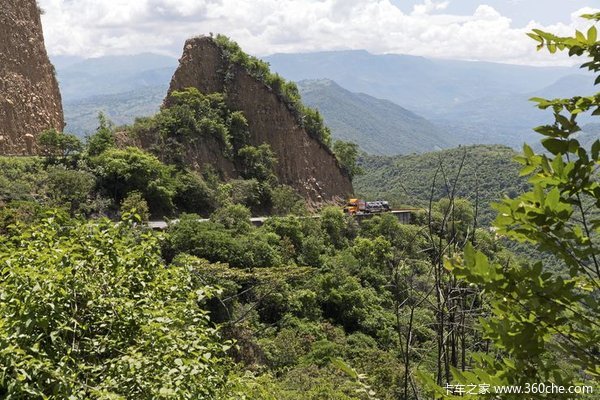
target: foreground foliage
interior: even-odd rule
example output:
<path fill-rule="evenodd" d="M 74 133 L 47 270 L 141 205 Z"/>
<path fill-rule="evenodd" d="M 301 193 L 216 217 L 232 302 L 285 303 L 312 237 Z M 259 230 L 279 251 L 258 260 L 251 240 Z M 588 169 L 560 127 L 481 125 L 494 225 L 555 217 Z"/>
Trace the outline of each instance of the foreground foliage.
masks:
<path fill-rule="evenodd" d="M 458 258 L 449 263 L 456 276 L 483 289 L 490 307 L 490 317 L 483 322 L 484 337 L 495 344 L 495 354 L 479 355 L 479 368 L 471 372 L 455 371 L 455 378 L 462 383 L 486 383 L 524 386 L 529 382 L 546 382 L 566 386 L 586 383 L 596 385 L 600 379 L 600 309 L 598 301 L 600 292 L 600 183 L 597 176 L 600 163 L 600 139 L 586 149 L 573 136 L 580 131 L 576 118 L 586 111 L 598 116 L 600 108 L 600 95 L 553 100 L 533 99 L 541 109 L 552 109 L 555 122 L 535 129 L 543 138 L 541 142 L 547 153 L 535 154 L 527 144 L 518 160 L 524 166 L 520 174 L 528 177 L 533 189 L 513 199 L 507 199 L 497 205 L 499 214 L 495 222 L 498 233 L 518 241 L 531 243 L 541 250 L 549 251 L 567 267 L 562 273 L 549 272 L 541 262 L 524 265 L 508 262 L 504 264 L 490 262 L 486 256 L 467 247 L 463 264 Z M 574 37 L 560 37 L 537 30 L 529 35 L 539 42 L 539 48 L 547 47 L 550 52 L 568 50 L 570 56 L 587 55 L 591 60 L 582 65 L 596 73 L 600 72 L 600 53 L 596 27 L 591 27 L 586 34 L 578 31 Z M 570 394 L 534 393 L 531 398 L 573 398 Z M 583 16 L 600 22 L 600 14 Z"/>
<path fill-rule="evenodd" d="M 198 306 L 211 294 L 211 290 L 197 283 L 188 266 L 166 266 L 161 258 L 158 238 L 133 227 L 130 220 L 115 224 L 107 220 L 84 222 L 69 219 L 59 214 L 27 227 L 18 224 L 10 227 L 10 234 L 0 240 L 0 397 L 7 399 L 37 398 L 52 399 L 159 399 L 163 398 L 194 399 L 213 398 L 224 382 L 224 353 L 228 347 L 221 340 L 216 329 L 209 324 L 208 313 Z"/>

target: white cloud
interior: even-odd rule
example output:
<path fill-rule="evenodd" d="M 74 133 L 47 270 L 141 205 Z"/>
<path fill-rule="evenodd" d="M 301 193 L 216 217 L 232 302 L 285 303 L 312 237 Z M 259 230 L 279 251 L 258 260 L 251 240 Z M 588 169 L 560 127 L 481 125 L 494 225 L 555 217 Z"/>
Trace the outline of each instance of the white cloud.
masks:
<path fill-rule="evenodd" d="M 430 0 L 425 0 L 425 3 L 421 4 L 418 4 L 413 7 L 412 15 L 424 15 L 429 14 L 435 11 L 442 10 L 446 9 L 449 4 L 449 1 L 437 2 Z"/>
<path fill-rule="evenodd" d="M 511 20 L 489 5 L 482 4 L 470 15 L 454 15 L 447 12 L 449 1 L 426 0 L 415 6 L 410 14 L 405 13 L 388 0 L 109 0 L 39 0 L 46 13 L 43 18 L 47 44 L 51 54 L 63 54 L 87 56 L 149 52 L 178 55 L 187 37 L 212 32 L 226 34 L 239 42 L 246 51 L 260 56 L 280 52 L 299 52 L 340 49 L 365 49 L 375 53 L 398 53 L 446 58 L 481 60 L 527 64 L 552 64 L 569 62 L 565 57 L 550 56 L 535 51 L 535 44 L 524 34 L 532 28 L 540 28 L 562 34 L 571 34 L 575 28 L 586 29 L 589 24 L 576 16 L 594 9 L 582 9 L 574 12 L 570 22 L 544 26 L 532 20 L 526 27 L 514 27 Z"/>

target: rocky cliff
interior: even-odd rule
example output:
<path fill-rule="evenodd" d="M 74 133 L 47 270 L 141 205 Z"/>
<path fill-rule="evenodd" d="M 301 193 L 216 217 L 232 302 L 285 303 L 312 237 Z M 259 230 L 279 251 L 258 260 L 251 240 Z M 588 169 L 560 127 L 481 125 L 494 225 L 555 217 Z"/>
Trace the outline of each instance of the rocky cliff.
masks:
<path fill-rule="evenodd" d="M 40 16 L 40 10 L 35 0 L 1 0 L 0 13 L 0 154 L 31 154 L 36 152 L 35 138 L 44 130 L 52 128 L 62 131 L 64 123 L 61 98 L 53 67 L 49 60 L 45 47 Z"/>
<path fill-rule="evenodd" d="M 314 200 L 328 200 L 336 198 L 344 198 L 353 191 L 350 178 L 341 168 L 331 150 L 316 139 L 310 136 L 300 124 L 290 108 L 277 93 L 264 83 L 250 74 L 242 65 L 230 63 L 214 40 L 208 37 L 196 37 L 186 42 L 180 64 L 171 81 L 169 93 L 191 87 L 195 87 L 205 94 L 217 92 L 226 93 L 226 102 L 230 109 L 243 112 L 247 119 L 250 132 L 250 145 L 257 146 L 268 143 L 278 159 L 275 171 L 280 183 L 288 185 L 294 188 L 305 197 Z M 209 159 L 195 160 L 195 164 L 204 164 L 221 165 L 226 164 L 219 152 L 208 149 L 201 154 L 214 156 Z M 165 101 L 165 107 L 169 107 L 169 95 Z"/>

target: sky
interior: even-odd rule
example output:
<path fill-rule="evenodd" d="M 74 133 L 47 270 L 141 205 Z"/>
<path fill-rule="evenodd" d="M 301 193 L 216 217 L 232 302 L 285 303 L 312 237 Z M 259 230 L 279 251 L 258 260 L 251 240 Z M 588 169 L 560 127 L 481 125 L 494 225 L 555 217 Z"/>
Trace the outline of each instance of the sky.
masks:
<path fill-rule="evenodd" d="M 211 33 L 224 33 L 239 43 L 246 52 L 258 56 L 281 53 L 363 49 L 375 54 L 391 53 L 450 59 L 473 60 L 532 65 L 565 65 L 571 63 L 566 56 L 552 56 L 535 50 L 535 43 L 524 34 L 534 27 L 562 35 L 571 35 L 575 29 L 587 30 L 590 23 L 577 16 L 599 10 L 595 0 L 263 0 L 37 0 L 45 13 L 42 18 L 48 51 L 52 55 L 73 55 L 87 58 L 92 57 L 150 52 L 175 56 L 180 55 L 186 38 Z"/>

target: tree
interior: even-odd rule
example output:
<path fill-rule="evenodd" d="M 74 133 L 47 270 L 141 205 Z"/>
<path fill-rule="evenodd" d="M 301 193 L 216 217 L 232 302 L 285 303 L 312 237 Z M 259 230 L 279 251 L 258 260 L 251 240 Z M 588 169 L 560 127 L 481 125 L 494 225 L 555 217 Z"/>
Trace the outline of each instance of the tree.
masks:
<path fill-rule="evenodd" d="M 303 125 L 311 137 L 312 137 L 318 140 L 326 146 L 329 147 L 331 146 L 331 132 L 329 128 L 325 125 L 322 117 L 318 110 L 307 107 L 302 107 L 302 111 Z"/>
<path fill-rule="evenodd" d="M 359 153 L 359 148 L 357 144 L 350 142 L 346 142 L 338 140 L 334 143 L 333 150 L 341 166 L 347 171 L 351 178 L 357 175 L 361 175 L 363 172 L 362 168 L 357 164 L 357 161 Z"/>
<path fill-rule="evenodd" d="M 250 219 L 251 217 L 250 209 L 238 204 L 231 204 L 216 210 L 211 216 L 211 221 L 223 225 L 226 229 L 230 229 L 238 233 L 247 233 L 252 227 Z"/>
<path fill-rule="evenodd" d="M 148 204 L 140 192 L 135 191 L 129 193 L 126 198 L 122 201 L 120 209 L 122 214 L 124 215 L 128 213 L 135 215 L 143 222 L 147 222 L 150 216 Z"/>
<path fill-rule="evenodd" d="M 93 157 L 99 155 L 108 149 L 115 146 L 115 141 L 112 124 L 105 115 L 101 112 L 98 116 L 99 125 L 95 133 L 87 139 L 87 152 L 89 156 Z"/>
<path fill-rule="evenodd" d="M 65 158 L 78 153 L 82 150 L 82 142 L 74 135 L 57 132 L 55 129 L 49 129 L 42 133 L 39 138 L 39 144 L 43 155 L 53 160 L 60 158 Z"/>
<path fill-rule="evenodd" d="M 537 155 L 527 144 L 518 160 L 523 166 L 521 174 L 528 177 L 533 189 L 513 199 L 506 199 L 496 206 L 499 213 L 494 223 L 498 233 L 519 242 L 527 242 L 541 250 L 550 252 L 566 266 L 561 272 L 551 272 L 539 262 L 520 266 L 511 260 L 502 265 L 491 261 L 482 253 L 469 246 L 465 249 L 464 261 L 458 258 L 449 261 L 447 267 L 453 270 L 455 276 L 483 289 L 490 308 L 490 316 L 481 323 L 485 337 L 494 344 L 498 357 L 478 355 L 479 368 L 472 372 L 455 372 L 455 378 L 462 383 L 476 384 L 519 385 L 535 382 L 544 382 L 567 386 L 600 378 L 600 308 L 597 303 L 600 292 L 600 218 L 600 184 L 598 180 L 598 167 L 600 163 L 600 140 L 596 140 L 589 149 L 582 147 L 574 135 L 580 130 L 577 117 L 585 112 L 600 115 L 600 94 L 588 97 L 577 96 L 567 99 L 533 99 L 541 109 L 552 109 L 555 122 L 534 129 L 544 137 L 541 142 L 547 152 Z M 591 60 L 581 65 L 596 73 L 600 72 L 600 43 L 597 39 L 597 30 L 593 25 L 586 34 L 578 31 L 574 37 L 561 37 L 535 29 L 529 36 L 539 42 L 538 49 L 547 48 L 551 53 L 567 50 L 570 56 L 588 56 Z M 551 394 L 532 394 L 537 397 L 564 398 L 555 392 Z M 582 16 L 595 22 L 600 21 L 599 13 Z"/>
<path fill-rule="evenodd" d="M 179 212 L 192 212 L 204 215 L 208 215 L 214 210 L 216 201 L 214 191 L 198 173 L 191 171 L 185 171 L 177 174 L 176 179 L 176 192 L 173 201 Z"/>
<path fill-rule="evenodd" d="M 273 184 L 278 180 L 274 172 L 274 168 L 277 162 L 277 158 L 269 145 L 265 143 L 257 147 L 246 145 L 239 150 L 237 155 L 241 165 L 241 174 L 246 179 L 256 179 L 260 182 L 265 182 Z"/>
<path fill-rule="evenodd" d="M 173 169 L 160 162 L 156 157 L 137 148 L 130 147 L 125 149 L 110 148 L 91 160 L 96 169 L 100 188 L 118 204 L 132 191 L 138 191 L 142 193 L 154 215 L 162 215 L 170 213 L 173 209 L 173 199 L 175 192 L 175 182 L 173 176 Z"/>
<path fill-rule="evenodd" d="M 59 204 L 68 204 L 70 212 L 74 214 L 88 199 L 95 184 L 95 177 L 88 172 L 76 170 L 66 169 L 62 167 L 53 167 L 48 169 L 48 191 L 51 198 Z"/>
<path fill-rule="evenodd" d="M 297 215 L 301 215 L 306 213 L 306 205 L 304 200 L 292 187 L 285 185 L 281 185 L 274 188 L 271 195 L 272 201 L 272 210 L 274 215 L 283 216 L 290 214 Z"/>

